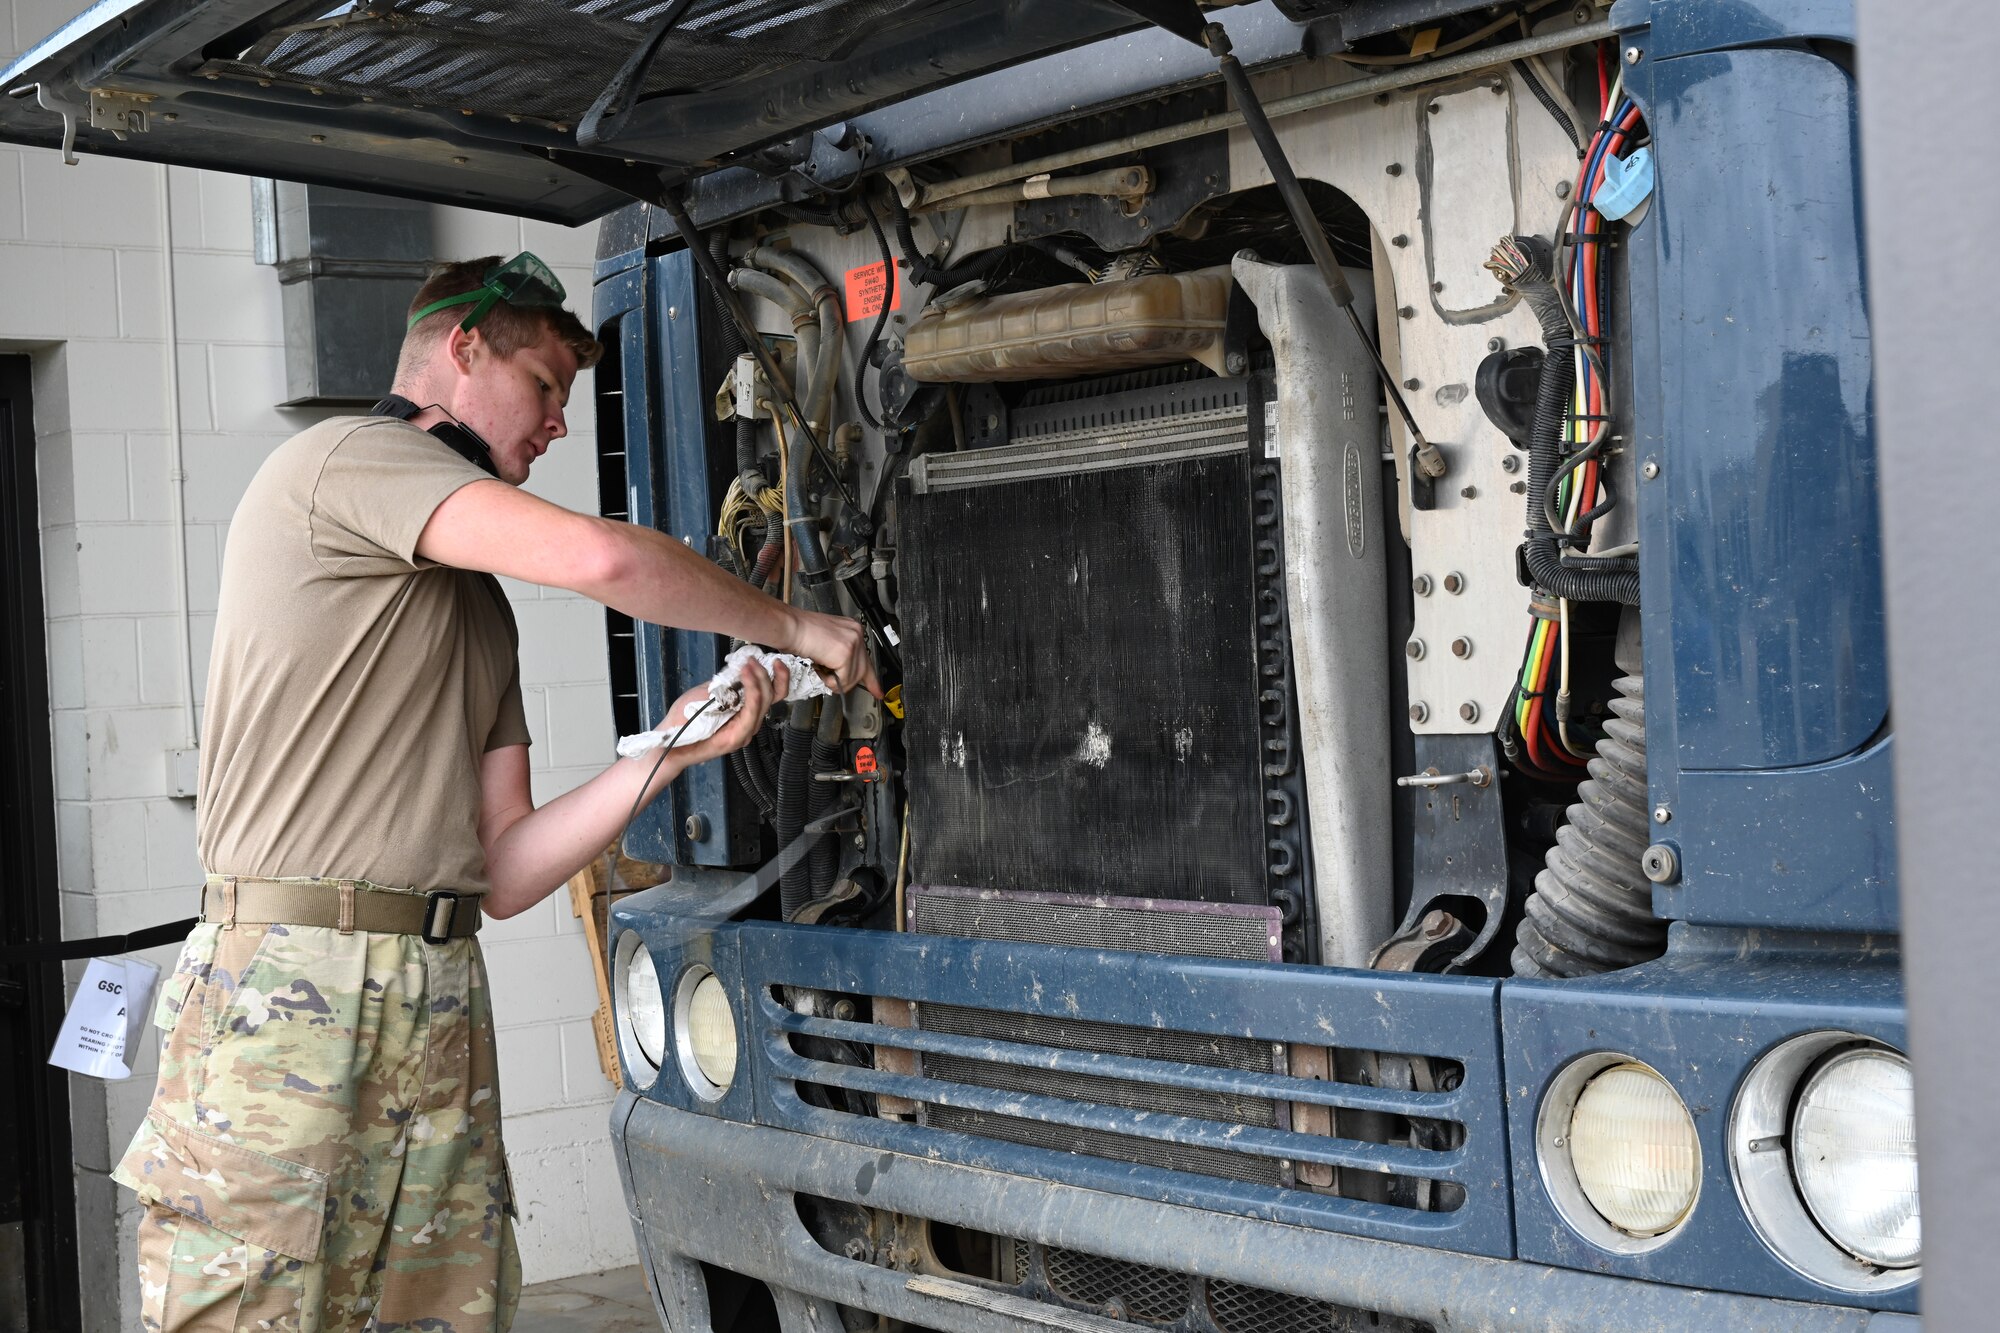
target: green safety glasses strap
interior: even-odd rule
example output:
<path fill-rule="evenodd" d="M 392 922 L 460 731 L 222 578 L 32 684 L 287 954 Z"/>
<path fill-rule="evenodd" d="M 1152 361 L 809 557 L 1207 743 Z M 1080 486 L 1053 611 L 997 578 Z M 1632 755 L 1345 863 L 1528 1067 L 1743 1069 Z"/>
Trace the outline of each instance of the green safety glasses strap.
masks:
<path fill-rule="evenodd" d="M 405 329 L 413 328 L 419 321 L 440 310 L 470 303 L 474 308 L 460 321 L 459 328 L 469 332 L 501 301 L 524 307 L 561 307 L 566 297 L 565 289 L 546 264 L 530 252 L 524 251 L 488 272 L 479 288 L 429 303 L 410 315 Z"/>

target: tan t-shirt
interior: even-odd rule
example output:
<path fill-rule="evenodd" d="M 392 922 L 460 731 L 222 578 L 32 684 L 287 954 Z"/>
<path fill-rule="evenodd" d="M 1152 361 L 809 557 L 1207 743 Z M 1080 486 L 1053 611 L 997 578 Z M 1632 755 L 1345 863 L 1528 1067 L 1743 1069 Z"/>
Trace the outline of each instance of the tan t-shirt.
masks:
<path fill-rule="evenodd" d="M 327 876 L 419 889 L 485 890 L 488 876 L 476 829 L 480 805 L 479 766 L 484 752 L 529 741 L 519 683 L 516 625 L 502 589 L 492 576 L 439 566 L 414 556 L 417 539 L 437 506 L 460 487 L 489 475 L 413 425 L 384 418 L 343 417 L 317 424 L 280 446 L 257 472 L 233 518 L 224 561 L 201 748 L 198 835 L 202 863 L 213 873 L 266 877 Z"/>

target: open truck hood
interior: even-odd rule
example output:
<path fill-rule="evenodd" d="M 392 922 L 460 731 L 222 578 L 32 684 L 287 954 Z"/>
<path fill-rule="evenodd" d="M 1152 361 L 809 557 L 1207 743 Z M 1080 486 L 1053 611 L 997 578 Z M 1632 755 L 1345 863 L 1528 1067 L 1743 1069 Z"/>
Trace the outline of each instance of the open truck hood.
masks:
<path fill-rule="evenodd" d="M 841 171 L 842 149 L 814 130 L 923 91 L 1142 26 L 1129 10 L 1103 0 L 382 0 L 102 0 L 0 72 L 0 140 L 87 152 L 356 188 L 578 224 L 628 202 L 625 194 L 549 157 L 575 152 L 661 170 L 669 183 L 749 160 L 768 173 Z M 602 96 L 663 28 L 666 34 L 623 96 Z"/>

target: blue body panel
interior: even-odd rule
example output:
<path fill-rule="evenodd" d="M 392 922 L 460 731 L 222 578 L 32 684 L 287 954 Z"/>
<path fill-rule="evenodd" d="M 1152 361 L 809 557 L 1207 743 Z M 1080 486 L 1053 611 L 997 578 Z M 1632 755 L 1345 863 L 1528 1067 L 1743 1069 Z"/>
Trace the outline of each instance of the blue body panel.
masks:
<path fill-rule="evenodd" d="M 1862 256 L 1852 76 L 1831 58 L 1806 49 L 1757 45 L 1839 35 L 1852 16 L 1819 0 L 1788 4 L 1659 3 L 1618 6 L 1614 21 L 1638 24 L 1624 40 L 1643 55 L 1624 75 L 1654 134 L 1659 185 L 1653 206 L 1631 233 L 1635 458 L 1657 472 L 1639 483 L 1650 797 L 1671 816 L 1654 834 L 1677 851 L 1681 877 L 1655 894 L 1657 911 L 1687 921 L 1859 932 L 1894 931 L 1897 922 L 1885 663 L 1870 354 Z"/>

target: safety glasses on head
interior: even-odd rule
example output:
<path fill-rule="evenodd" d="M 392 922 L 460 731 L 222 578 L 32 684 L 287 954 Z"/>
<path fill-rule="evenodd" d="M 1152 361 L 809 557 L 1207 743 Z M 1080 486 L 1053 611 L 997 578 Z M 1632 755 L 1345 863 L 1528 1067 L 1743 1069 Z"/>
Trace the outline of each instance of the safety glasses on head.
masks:
<path fill-rule="evenodd" d="M 470 303 L 474 307 L 459 323 L 460 330 L 469 332 L 501 301 L 520 307 L 560 308 L 567 297 L 564 288 L 546 264 L 530 252 L 524 251 L 487 272 L 481 286 L 470 291 L 431 302 L 411 314 L 406 325 L 406 330 L 436 311 Z"/>

